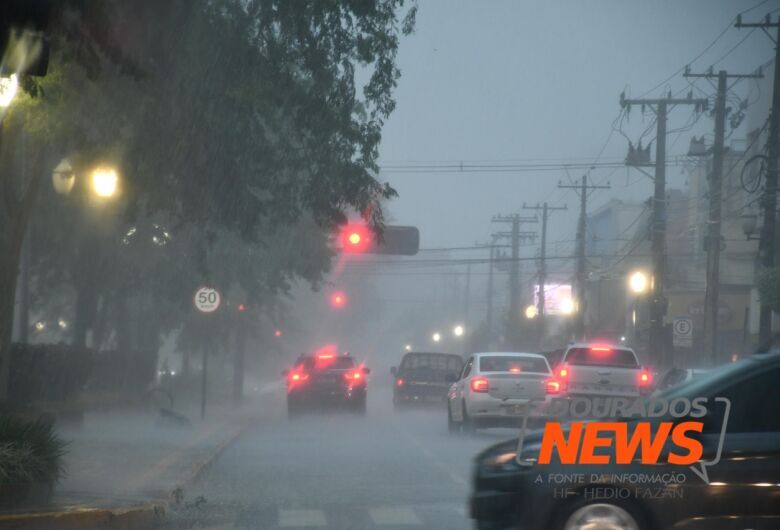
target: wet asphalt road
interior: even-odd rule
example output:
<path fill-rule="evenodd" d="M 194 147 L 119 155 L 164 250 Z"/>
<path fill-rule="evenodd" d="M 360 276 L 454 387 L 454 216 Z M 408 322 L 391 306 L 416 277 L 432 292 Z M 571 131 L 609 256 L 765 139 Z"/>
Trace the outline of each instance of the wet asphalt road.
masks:
<path fill-rule="evenodd" d="M 262 400 L 263 418 L 257 427 L 247 432 L 219 458 L 186 494 L 191 520 L 193 510 L 201 514 L 194 527 L 262 529 L 385 529 L 408 528 L 459 530 L 473 528 L 466 507 L 472 458 L 482 448 L 514 435 L 511 430 L 484 431 L 474 435 L 450 435 L 446 428 L 446 414 L 443 403 L 428 408 L 393 412 L 390 388 L 371 388 L 367 414 L 364 418 L 349 413 L 313 414 L 291 421 L 286 418 L 283 389 Z"/>

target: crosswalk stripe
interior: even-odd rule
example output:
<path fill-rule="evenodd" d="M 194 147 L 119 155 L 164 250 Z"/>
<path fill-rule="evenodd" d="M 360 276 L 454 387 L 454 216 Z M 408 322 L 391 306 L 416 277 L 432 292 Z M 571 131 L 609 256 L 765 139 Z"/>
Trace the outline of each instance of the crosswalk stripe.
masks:
<path fill-rule="evenodd" d="M 280 508 L 278 527 L 322 527 L 327 526 L 327 521 L 323 510 L 302 509 L 286 510 Z"/>
<path fill-rule="evenodd" d="M 373 522 L 378 526 L 385 525 L 422 525 L 420 520 L 411 509 L 405 508 L 383 507 L 385 508 L 375 508 L 367 510 Z"/>

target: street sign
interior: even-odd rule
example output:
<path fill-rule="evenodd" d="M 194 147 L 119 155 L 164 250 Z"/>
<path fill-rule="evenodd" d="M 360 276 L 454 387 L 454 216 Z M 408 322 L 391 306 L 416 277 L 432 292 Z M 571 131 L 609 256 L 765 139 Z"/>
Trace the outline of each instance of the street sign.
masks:
<path fill-rule="evenodd" d="M 693 346 L 693 320 L 688 317 L 679 317 L 674 319 L 673 330 L 673 346 L 678 347 L 689 348 Z"/>
<path fill-rule="evenodd" d="M 211 313 L 215 311 L 219 308 L 221 301 L 220 293 L 216 289 L 208 287 L 200 287 L 195 293 L 193 300 L 195 306 L 201 313 Z"/>

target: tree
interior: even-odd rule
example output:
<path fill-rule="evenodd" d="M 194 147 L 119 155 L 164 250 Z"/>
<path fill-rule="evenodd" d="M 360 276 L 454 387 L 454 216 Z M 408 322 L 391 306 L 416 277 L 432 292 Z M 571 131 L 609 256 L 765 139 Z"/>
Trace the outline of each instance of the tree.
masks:
<path fill-rule="evenodd" d="M 52 21 L 52 57 L 49 74 L 39 82 L 23 79 L 30 97 L 12 107 L 2 126 L 6 141 L 0 154 L 1 193 L 5 204 L 0 231 L 0 401 L 4 394 L 19 252 L 37 196 L 57 159 L 76 153 L 87 162 L 107 159 L 121 168 L 124 198 L 123 222 L 127 227 L 160 212 L 168 217 L 172 227 L 194 227 L 198 272 L 206 276 L 205 259 L 219 234 L 236 234 L 253 243 L 308 214 L 320 227 L 330 228 L 344 220 L 348 209 L 357 210 L 377 228 L 384 222 L 381 202 L 396 194 L 390 187 L 375 180 L 377 150 L 382 124 L 393 108 L 392 92 L 399 75 L 395 62 L 399 36 L 412 30 L 416 8 L 412 6 L 401 20 L 405 0 L 348 1 L 220 0 L 154 0 L 93 2 L 75 1 L 62 3 Z M 368 81 L 358 96 L 356 69 L 367 72 Z M 287 263 L 289 274 L 297 274 L 310 265 Z M 18 145 L 24 130 L 29 148 L 21 155 Z M 18 167 L 29 158 L 37 163 L 22 174 Z M 276 275 L 282 286 L 288 271 Z"/>

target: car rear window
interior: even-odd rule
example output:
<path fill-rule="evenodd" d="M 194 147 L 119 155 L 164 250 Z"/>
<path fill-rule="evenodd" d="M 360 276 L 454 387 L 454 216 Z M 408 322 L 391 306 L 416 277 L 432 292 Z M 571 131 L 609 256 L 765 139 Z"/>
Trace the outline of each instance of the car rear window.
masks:
<path fill-rule="evenodd" d="M 616 348 L 606 348 L 598 347 L 596 348 L 573 348 L 568 351 L 564 358 L 564 362 L 573 365 L 597 365 L 601 366 L 634 367 L 638 367 L 638 363 L 635 355 L 631 350 Z"/>
<path fill-rule="evenodd" d="M 336 356 L 331 359 L 316 359 L 313 357 L 307 357 L 303 362 L 304 368 L 309 370 L 314 369 L 348 369 L 355 366 L 354 360 L 350 357 L 346 356 Z"/>
<path fill-rule="evenodd" d="M 479 359 L 480 372 L 503 372 L 532 373 L 550 373 L 549 366 L 543 358 L 523 356 L 484 356 Z"/>
<path fill-rule="evenodd" d="M 407 370 L 430 369 L 438 371 L 457 372 L 461 370 L 463 363 L 461 358 L 453 355 L 435 354 L 416 354 L 407 354 L 403 359 L 401 365 L 401 370 Z"/>

